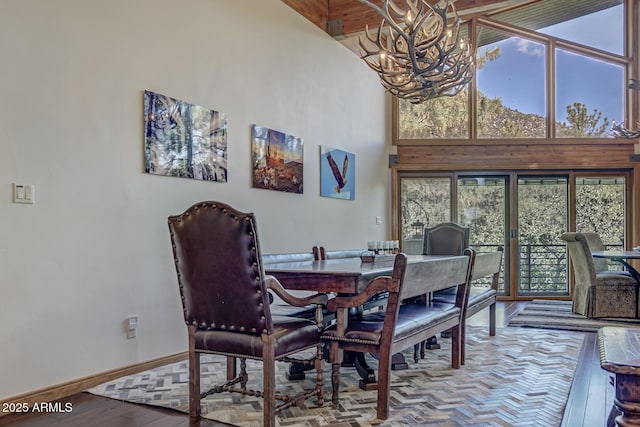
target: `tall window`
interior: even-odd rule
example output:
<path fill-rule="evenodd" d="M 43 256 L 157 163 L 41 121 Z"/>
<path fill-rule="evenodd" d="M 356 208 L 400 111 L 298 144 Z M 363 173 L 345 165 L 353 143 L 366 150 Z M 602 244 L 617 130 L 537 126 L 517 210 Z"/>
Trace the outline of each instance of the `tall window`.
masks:
<path fill-rule="evenodd" d="M 398 117 L 399 123 L 398 127 L 400 139 L 469 139 L 469 93 L 468 89 L 464 89 L 453 97 L 441 97 L 419 104 L 413 104 L 406 100 L 398 100 L 398 106 L 399 112 Z M 468 26 L 460 26 L 460 36 L 468 40 Z"/>
<path fill-rule="evenodd" d="M 480 26 L 478 33 L 482 47 L 478 49 L 477 62 L 477 138 L 544 138 L 546 133 L 545 59 L 546 45 L 484 26 Z"/>
<path fill-rule="evenodd" d="M 559 49 L 556 52 L 556 137 L 603 137 L 607 135 L 613 121 L 624 122 L 624 70 L 621 66 Z"/>
<path fill-rule="evenodd" d="M 415 104 L 399 100 L 396 117 L 397 139 L 441 139 L 562 138 L 609 137 L 612 122 L 629 121 L 628 114 L 625 110 L 626 78 L 632 75 L 632 60 L 624 53 L 625 12 L 624 0 L 542 0 L 496 14 L 475 18 L 469 27 L 474 29 L 477 48 L 476 91 L 471 98 L 466 90 L 452 98 L 446 97 Z"/>

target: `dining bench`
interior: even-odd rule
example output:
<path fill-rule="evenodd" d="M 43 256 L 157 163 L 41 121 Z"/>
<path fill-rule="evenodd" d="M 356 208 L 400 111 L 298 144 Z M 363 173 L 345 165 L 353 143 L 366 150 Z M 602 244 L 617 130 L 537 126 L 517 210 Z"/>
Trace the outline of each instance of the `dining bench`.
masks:
<path fill-rule="evenodd" d="M 503 247 L 499 246 L 495 251 L 489 252 L 477 253 L 475 259 L 472 275 L 467 304 L 466 314 L 462 331 L 463 341 L 466 339 L 466 320 L 481 311 L 487 309 L 489 310 L 489 336 L 495 336 L 496 332 L 496 307 L 499 283 L 502 269 L 503 255 Z M 434 293 L 432 301 L 448 303 L 454 303 L 456 297 L 455 290 L 450 289 Z M 425 357 L 424 342 L 420 348 L 420 359 Z M 418 359 L 417 348 L 414 354 L 414 361 Z M 486 282 L 488 278 L 489 284 L 481 284 L 477 282 Z M 462 360 L 464 361 L 465 355 L 463 346 Z"/>
<path fill-rule="evenodd" d="M 328 309 L 336 314 L 337 321 L 326 329 L 321 336 L 329 343 L 329 358 L 332 364 L 332 401 L 335 406 L 339 403 L 340 368 L 344 351 L 376 354 L 378 359 L 377 402 L 377 418 L 387 420 L 389 408 L 390 376 L 392 355 L 423 341 L 433 335 L 446 330 L 452 330 L 451 367 L 458 369 L 463 362 L 464 346 L 462 330 L 475 255 L 475 250 L 467 249 L 464 256 L 434 257 L 433 262 L 409 263 L 405 254 L 396 254 L 392 276 L 376 277 L 357 295 L 335 297 L 328 302 Z M 358 307 L 376 295 L 387 293 L 385 310 L 372 309 L 359 316 L 346 318 L 348 309 Z M 437 303 L 418 297 L 453 286 L 457 287 L 456 303 Z"/>

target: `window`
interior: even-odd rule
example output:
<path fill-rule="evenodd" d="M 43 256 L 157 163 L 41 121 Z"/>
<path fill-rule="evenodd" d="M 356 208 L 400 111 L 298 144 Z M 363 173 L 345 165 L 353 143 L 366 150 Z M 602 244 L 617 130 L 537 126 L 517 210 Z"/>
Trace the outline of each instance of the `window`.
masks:
<path fill-rule="evenodd" d="M 477 138 L 542 138 L 546 137 L 545 45 L 484 26 L 479 26 L 479 39 L 485 43 L 478 49 L 477 60 Z"/>
<path fill-rule="evenodd" d="M 403 251 L 410 254 L 421 254 L 423 242 L 422 227 L 431 227 L 439 223 L 452 221 L 470 229 L 469 245 L 479 252 L 493 251 L 498 245 L 504 248 L 504 279 L 499 288 L 501 297 L 513 299 L 544 297 L 569 298 L 571 294 L 566 244 L 560 237 L 567 230 L 599 233 L 607 249 L 619 249 L 624 248 L 628 232 L 629 218 L 627 196 L 630 190 L 631 171 L 551 171 L 535 174 L 528 171 L 505 171 L 498 173 L 471 171 L 432 174 L 428 172 L 404 171 L 398 173 L 399 212 Z"/>
<path fill-rule="evenodd" d="M 583 15 L 559 23 L 541 28 L 537 31 L 545 34 L 620 55 L 624 55 L 624 6 L 622 0 L 580 0 L 578 4 L 574 1 L 555 2 L 555 8 L 551 1 L 547 0 L 536 7 L 541 9 L 554 10 L 557 16 L 566 16 L 567 12 L 562 12 L 576 7 Z M 598 31 L 585 31 L 585 29 L 594 29 Z M 528 29 L 536 30 L 535 26 Z"/>
<path fill-rule="evenodd" d="M 469 138 L 468 111 L 468 90 L 464 89 L 453 97 L 440 97 L 421 104 L 413 104 L 406 100 L 398 100 L 400 139 L 464 139 Z"/>
<path fill-rule="evenodd" d="M 624 70 L 621 66 L 558 49 L 556 55 L 556 137 L 606 137 L 613 120 L 619 122 L 624 121 Z"/>
<path fill-rule="evenodd" d="M 631 13 L 625 6 L 624 0 L 542 0 L 497 13 L 473 18 L 469 26 L 474 29 L 477 48 L 476 86 L 469 86 L 477 90 L 470 96 L 466 90 L 452 98 L 444 97 L 417 104 L 401 101 L 393 113 L 397 131 L 395 140 L 474 139 L 607 138 L 613 121 L 620 122 L 629 121 L 629 114 L 626 110 L 626 78 L 633 75 L 633 59 L 625 54 L 625 13 Z"/>

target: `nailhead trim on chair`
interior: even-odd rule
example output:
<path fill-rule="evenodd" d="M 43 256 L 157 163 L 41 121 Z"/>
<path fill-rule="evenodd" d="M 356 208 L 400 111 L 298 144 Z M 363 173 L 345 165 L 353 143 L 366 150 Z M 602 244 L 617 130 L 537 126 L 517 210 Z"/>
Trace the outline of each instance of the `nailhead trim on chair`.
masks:
<path fill-rule="evenodd" d="M 335 337 L 324 335 L 321 338 L 324 340 L 338 341 L 345 342 L 363 344 L 372 344 L 376 345 L 379 344 L 379 341 L 372 341 L 368 340 L 356 339 L 347 338 L 343 337 L 339 339 Z"/>
<path fill-rule="evenodd" d="M 238 215 L 231 213 L 227 208 L 222 208 L 221 211 L 224 215 L 230 216 L 233 220 L 237 222 L 243 219 L 247 225 L 247 235 L 251 237 L 249 242 L 251 251 L 253 255 L 249 261 L 250 265 L 254 271 L 255 276 L 256 288 L 259 299 L 262 297 L 259 285 L 261 281 L 261 270 L 259 261 L 257 258 L 257 246 L 255 243 L 255 232 L 252 226 L 251 217 L 248 215 Z M 208 329 L 218 328 L 224 330 L 234 331 L 235 330 L 245 331 L 249 330 L 245 326 L 227 325 L 217 325 L 214 323 L 208 324 L 205 322 L 200 322 L 193 320 L 191 324 L 197 328 Z M 203 202 L 193 206 L 193 211 L 197 211 L 210 208 L 214 210 L 219 209 L 217 203 L 209 203 Z M 185 297 L 183 293 L 182 277 L 178 272 L 178 282 L 183 303 L 183 312 L 186 318 L 187 310 L 184 306 Z M 181 217 L 174 219 L 179 223 L 183 222 L 183 217 L 188 218 L 193 214 L 187 210 Z M 266 315 L 264 315 L 264 304 L 260 301 L 259 306 L 263 312 L 261 320 L 266 320 Z M 172 245 L 174 257 L 174 262 L 179 263 L 175 254 L 176 246 Z M 258 333 L 257 328 L 250 328 L 251 333 Z M 266 333 L 268 328 L 263 328 L 262 333 Z M 186 326 L 190 324 L 188 321 L 185 321 Z"/>

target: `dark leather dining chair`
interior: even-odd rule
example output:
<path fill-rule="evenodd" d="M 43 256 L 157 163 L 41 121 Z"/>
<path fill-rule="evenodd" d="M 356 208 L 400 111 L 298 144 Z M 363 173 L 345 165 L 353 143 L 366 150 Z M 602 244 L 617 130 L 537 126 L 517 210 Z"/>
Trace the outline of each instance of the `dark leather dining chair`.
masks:
<path fill-rule="evenodd" d="M 462 255 L 469 244 L 469 228 L 463 227 L 455 223 L 449 222 L 441 223 L 429 228 L 425 228 L 424 233 L 424 238 L 423 255 Z M 416 345 L 414 357 L 414 361 L 418 359 L 418 350 L 422 359 L 425 355 L 425 348 L 434 349 L 438 349 L 442 346 L 437 342 L 437 337 L 432 337 L 421 345 Z M 455 298 L 456 288 L 436 292 L 432 297 L 440 296 L 448 301 Z M 442 336 L 449 336 L 446 332 Z"/>
<path fill-rule="evenodd" d="M 424 235 L 424 240 L 423 255 L 462 255 L 469 244 L 469 228 L 461 226 L 455 223 L 448 222 L 435 225 L 434 227 L 429 228 L 425 228 Z"/>
<path fill-rule="evenodd" d="M 296 298 L 287 293 L 274 277 L 265 276 L 254 214 L 241 212 L 224 203 L 208 201 L 195 204 L 181 214 L 169 217 L 168 222 L 184 317 L 188 332 L 189 354 L 189 413 L 192 419 L 200 418 L 200 399 L 209 394 L 226 391 L 263 397 L 264 426 L 272 427 L 276 425 L 275 416 L 280 410 L 297 404 L 298 399 L 276 393 L 275 361 L 291 361 L 294 354 L 307 349 L 315 349 L 315 366 L 317 374 L 315 388 L 303 393 L 304 398 L 316 397 L 318 405 L 323 405 L 322 358 L 323 345 L 320 340 L 322 320 L 321 307 L 327 300 L 326 295 L 318 294 L 304 298 Z M 200 356 L 205 353 L 227 356 L 227 383 L 200 394 Z M 290 304 L 303 306 L 317 304 L 317 315 L 315 320 L 271 314 L 267 290 L 273 291 Z M 247 389 L 246 359 L 262 360 L 263 364 L 263 388 L 262 393 Z M 241 372 L 237 375 L 236 358 L 241 358 Z"/>

